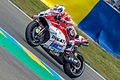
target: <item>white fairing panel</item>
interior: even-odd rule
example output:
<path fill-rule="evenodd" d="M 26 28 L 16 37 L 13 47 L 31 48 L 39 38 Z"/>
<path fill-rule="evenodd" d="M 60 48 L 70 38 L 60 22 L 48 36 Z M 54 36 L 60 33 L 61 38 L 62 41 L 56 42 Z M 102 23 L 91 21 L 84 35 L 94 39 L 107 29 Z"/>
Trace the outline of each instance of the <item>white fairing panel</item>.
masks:
<path fill-rule="evenodd" d="M 52 23 L 49 23 L 50 37 L 50 38 L 46 43 L 42 44 L 43 46 L 50 49 L 51 51 L 56 52 L 64 52 L 65 49 L 67 44 L 66 41 L 65 35 L 62 33 L 62 31 L 55 27 L 50 24 Z"/>

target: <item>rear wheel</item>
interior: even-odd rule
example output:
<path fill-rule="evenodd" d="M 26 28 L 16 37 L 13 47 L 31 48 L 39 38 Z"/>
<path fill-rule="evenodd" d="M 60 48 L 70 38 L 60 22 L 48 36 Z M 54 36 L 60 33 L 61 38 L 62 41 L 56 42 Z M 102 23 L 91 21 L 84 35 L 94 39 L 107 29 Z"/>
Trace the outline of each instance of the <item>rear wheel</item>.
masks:
<path fill-rule="evenodd" d="M 79 66 L 77 66 L 71 63 L 67 62 L 64 63 L 63 66 L 65 72 L 69 77 L 74 78 L 79 77 L 84 71 L 84 61 L 82 56 L 80 55 L 78 55 L 77 58 L 78 58 Z"/>
<path fill-rule="evenodd" d="M 35 47 L 41 44 L 44 38 L 44 34 L 42 33 L 40 34 L 39 32 L 39 34 L 37 33 L 41 30 L 38 28 L 41 28 L 41 26 L 39 26 L 38 22 L 34 21 L 33 21 L 29 23 L 26 29 L 25 34 L 26 39 L 29 45 Z"/>

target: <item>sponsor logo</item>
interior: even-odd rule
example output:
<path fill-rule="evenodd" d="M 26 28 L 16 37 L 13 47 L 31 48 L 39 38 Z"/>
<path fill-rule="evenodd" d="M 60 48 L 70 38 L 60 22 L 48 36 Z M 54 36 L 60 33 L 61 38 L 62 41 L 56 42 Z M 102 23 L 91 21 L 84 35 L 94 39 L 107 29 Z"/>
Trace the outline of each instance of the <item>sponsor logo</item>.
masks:
<path fill-rule="evenodd" d="M 57 37 L 54 35 L 53 34 L 52 38 L 60 42 L 65 44 L 66 41 L 62 39 Z"/>

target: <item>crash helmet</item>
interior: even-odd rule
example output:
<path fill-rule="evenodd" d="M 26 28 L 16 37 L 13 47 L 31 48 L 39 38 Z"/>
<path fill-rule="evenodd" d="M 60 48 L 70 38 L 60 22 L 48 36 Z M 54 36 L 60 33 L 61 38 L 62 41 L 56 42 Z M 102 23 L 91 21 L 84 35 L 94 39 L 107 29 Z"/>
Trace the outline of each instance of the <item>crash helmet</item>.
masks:
<path fill-rule="evenodd" d="M 63 5 L 59 4 L 55 5 L 55 7 L 53 9 L 57 11 L 63 15 L 64 13 L 65 15 L 65 7 Z"/>

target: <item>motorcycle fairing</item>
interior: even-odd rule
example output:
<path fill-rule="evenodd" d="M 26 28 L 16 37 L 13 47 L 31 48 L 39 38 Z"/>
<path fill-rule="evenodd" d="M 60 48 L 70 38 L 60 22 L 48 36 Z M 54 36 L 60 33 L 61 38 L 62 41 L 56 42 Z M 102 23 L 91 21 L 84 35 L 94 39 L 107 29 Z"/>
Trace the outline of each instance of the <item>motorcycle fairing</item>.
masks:
<path fill-rule="evenodd" d="M 48 41 L 40 45 L 43 45 L 44 47 L 49 49 L 53 51 L 51 52 L 59 52 L 57 53 L 61 52 L 64 52 L 65 49 L 67 44 L 65 34 L 63 33 L 64 32 L 59 29 L 60 28 L 54 27 L 53 23 L 46 19 L 47 22 L 49 27 L 49 31 L 50 37 Z"/>

